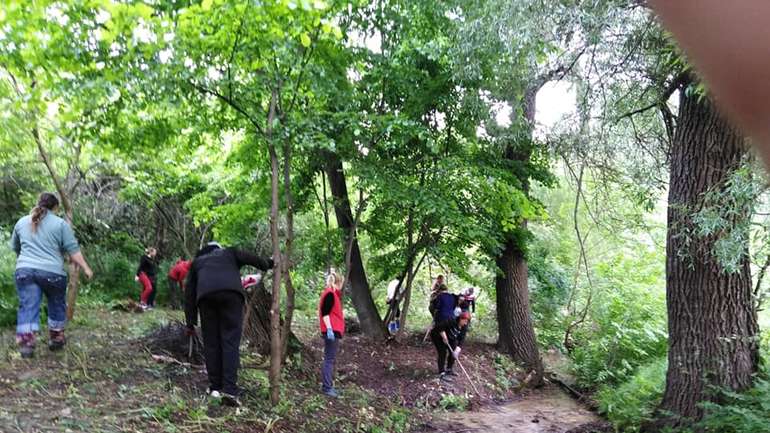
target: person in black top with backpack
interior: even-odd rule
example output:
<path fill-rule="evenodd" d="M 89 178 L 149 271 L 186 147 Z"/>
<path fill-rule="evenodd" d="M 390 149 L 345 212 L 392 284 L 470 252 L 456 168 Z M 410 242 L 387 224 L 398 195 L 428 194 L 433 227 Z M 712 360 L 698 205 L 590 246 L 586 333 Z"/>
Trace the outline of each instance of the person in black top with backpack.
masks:
<path fill-rule="evenodd" d="M 245 297 L 242 287 L 239 268 L 248 265 L 266 271 L 274 266 L 273 260 L 262 258 L 247 252 L 232 248 L 224 248 L 216 242 L 211 242 L 198 252 L 191 265 L 187 278 L 185 296 L 185 308 L 188 333 L 194 335 L 199 311 L 201 318 L 201 327 L 204 346 L 204 354 L 210 385 L 206 393 L 215 398 L 221 397 L 224 404 L 232 406 L 239 406 L 237 380 L 240 357 L 239 349 L 242 332 L 242 326 Z"/>
<path fill-rule="evenodd" d="M 434 326 L 430 333 L 431 339 L 437 349 L 439 377 L 444 380 L 449 376 L 453 376 L 454 374 L 452 369 L 455 361 L 459 356 L 465 335 L 465 331 L 471 318 L 470 313 L 466 311 L 461 313 L 456 319 L 450 319 L 439 322 Z"/>

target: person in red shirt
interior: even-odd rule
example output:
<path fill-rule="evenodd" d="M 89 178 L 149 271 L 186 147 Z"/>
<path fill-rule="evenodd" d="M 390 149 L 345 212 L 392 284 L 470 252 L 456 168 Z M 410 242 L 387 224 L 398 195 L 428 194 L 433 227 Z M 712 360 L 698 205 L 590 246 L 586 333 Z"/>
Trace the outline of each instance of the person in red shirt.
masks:
<path fill-rule="evenodd" d="M 191 265 L 191 261 L 181 257 L 170 269 L 168 275 L 168 279 L 169 301 L 171 305 L 171 308 L 177 309 L 182 308 L 182 302 L 186 277 Z"/>
<path fill-rule="evenodd" d="M 345 331 L 345 326 L 343 310 L 341 299 L 341 290 L 345 277 L 339 276 L 333 268 L 327 277 L 326 284 L 320 298 L 318 310 L 321 335 L 324 341 L 324 359 L 321 370 L 322 382 L 322 393 L 329 397 L 336 398 L 338 394 L 333 385 L 333 373 L 336 356 L 339 346 L 339 342 Z"/>

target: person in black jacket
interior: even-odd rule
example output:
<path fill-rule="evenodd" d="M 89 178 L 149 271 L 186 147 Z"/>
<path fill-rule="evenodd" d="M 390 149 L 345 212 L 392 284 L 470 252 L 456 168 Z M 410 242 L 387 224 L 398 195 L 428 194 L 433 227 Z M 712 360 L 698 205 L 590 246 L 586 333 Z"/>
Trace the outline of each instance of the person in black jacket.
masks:
<path fill-rule="evenodd" d="M 141 257 L 139 266 L 138 266 L 135 279 L 140 282 L 143 288 L 140 299 L 142 309 L 153 309 L 156 292 L 156 279 L 158 266 L 156 261 L 157 251 L 154 247 L 145 248 L 145 254 Z"/>
<path fill-rule="evenodd" d="M 450 319 L 437 323 L 431 331 L 431 339 L 437 349 L 439 377 L 443 379 L 454 374 L 452 369 L 456 358 L 458 358 L 461 350 L 460 348 L 463 342 L 465 335 L 465 330 L 471 318 L 470 313 L 466 311 L 461 313 L 456 319 Z"/>
<path fill-rule="evenodd" d="M 245 296 L 241 285 L 240 268 L 246 264 L 266 271 L 274 266 L 273 259 L 264 259 L 250 253 L 232 248 L 222 248 L 217 242 L 211 242 L 197 253 L 188 272 L 185 295 L 185 308 L 188 333 L 194 335 L 199 311 L 201 319 L 201 327 L 204 346 L 204 354 L 210 385 L 207 393 L 214 398 L 221 396 L 224 404 L 235 406 L 241 405 L 238 399 L 237 374 L 240 358 L 239 349 L 242 332 L 242 325 Z"/>

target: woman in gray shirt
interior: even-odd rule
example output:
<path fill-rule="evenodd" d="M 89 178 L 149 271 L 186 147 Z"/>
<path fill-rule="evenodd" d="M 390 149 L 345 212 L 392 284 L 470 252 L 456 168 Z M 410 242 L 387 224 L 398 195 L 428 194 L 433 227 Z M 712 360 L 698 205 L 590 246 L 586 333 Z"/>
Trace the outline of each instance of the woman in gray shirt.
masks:
<path fill-rule="evenodd" d="M 12 232 L 11 245 L 18 257 L 16 265 L 15 280 L 19 301 L 17 319 L 16 340 L 23 358 L 31 358 L 34 354 L 36 334 L 39 330 L 40 307 L 43 293 L 47 297 L 48 308 L 49 350 L 61 350 L 65 345 L 64 328 L 66 321 L 66 303 L 67 273 L 64 266 L 64 254 L 69 255 L 70 259 L 81 268 L 90 280 L 93 273 L 83 256 L 71 226 L 55 214 L 60 203 L 54 194 L 43 193 L 30 214 L 19 219 Z"/>

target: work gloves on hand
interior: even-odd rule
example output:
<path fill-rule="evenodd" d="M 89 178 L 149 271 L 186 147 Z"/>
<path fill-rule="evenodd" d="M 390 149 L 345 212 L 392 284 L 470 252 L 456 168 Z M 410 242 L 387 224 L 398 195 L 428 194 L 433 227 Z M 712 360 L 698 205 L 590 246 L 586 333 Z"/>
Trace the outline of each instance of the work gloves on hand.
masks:
<path fill-rule="evenodd" d="M 458 359 L 461 351 L 461 349 L 460 347 L 456 347 L 452 352 L 453 357 L 456 359 Z"/>
<path fill-rule="evenodd" d="M 335 339 L 335 335 L 333 330 L 329 328 L 326 332 L 326 338 L 331 341 L 334 341 Z"/>

